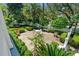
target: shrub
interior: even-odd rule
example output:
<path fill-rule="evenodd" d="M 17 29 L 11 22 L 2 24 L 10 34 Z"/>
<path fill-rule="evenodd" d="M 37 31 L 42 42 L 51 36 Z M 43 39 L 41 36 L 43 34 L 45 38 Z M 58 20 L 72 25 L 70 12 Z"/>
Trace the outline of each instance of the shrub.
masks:
<path fill-rule="evenodd" d="M 25 27 L 25 29 L 30 31 L 33 30 L 33 27 Z"/>
<path fill-rule="evenodd" d="M 11 37 L 17 48 L 21 56 L 22 56 L 26 55 L 25 52 L 28 51 L 30 52 L 30 54 L 26 54 L 29 55 L 31 54 L 32 55 L 31 51 L 28 50 L 27 47 L 24 42 L 23 42 L 19 39 L 18 38 L 18 37 L 14 31 L 9 31 Z"/>
<path fill-rule="evenodd" d="M 67 35 L 67 33 L 62 33 L 60 36 L 60 41 L 63 42 L 64 42 Z"/>
<path fill-rule="evenodd" d="M 79 45 L 79 35 L 77 34 L 76 33 L 70 41 L 70 45 L 72 45 L 72 46 L 77 48 Z"/>
<path fill-rule="evenodd" d="M 51 45 L 57 46 L 60 45 L 56 42 L 52 42 Z"/>
<path fill-rule="evenodd" d="M 19 32 L 21 33 L 25 32 L 25 28 L 19 28 Z"/>
<path fill-rule="evenodd" d="M 54 33 L 54 30 L 48 30 L 48 32 L 50 32 Z"/>
<path fill-rule="evenodd" d="M 58 18 L 52 21 L 51 26 L 55 27 L 56 28 L 61 28 L 59 29 L 64 28 L 68 25 L 68 21 L 65 19 L 67 18 L 59 17 Z"/>
<path fill-rule="evenodd" d="M 24 45 L 20 47 L 22 48 L 19 49 L 21 49 L 20 53 L 22 54 L 20 55 L 24 55 L 25 51 L 27 51 L 27 47 Z"/>
<path fill-rule="evenodd" d="M 32 38 L 29 39 L 34 43 L 34 48 L 33 52 L 36 52 L 34 53 L 33 54 L 33 55 L 40 56 L 40 55 L 43 56 L 47 53 L 44 52 L 46 51 L 44 39 L 43 35 L 39 33 L 38 33 Z"/>
<path fill-rule="evenodd" d="M 28 50 L 24 52 L 24 56 L 32 56 L 32 53 Z"/>

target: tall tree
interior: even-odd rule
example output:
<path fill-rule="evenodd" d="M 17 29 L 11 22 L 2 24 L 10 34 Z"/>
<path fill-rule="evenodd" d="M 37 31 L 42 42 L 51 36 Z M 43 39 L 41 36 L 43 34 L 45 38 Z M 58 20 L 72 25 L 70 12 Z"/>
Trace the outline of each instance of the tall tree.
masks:
<path fill-rule="evenodd" d="M 10 15 L 13 15 L 13 19 L 17 21 L 18 22 L 22 22 L 22 18 L 23 20 L 24 18 L 22 14 L 22 9 L 23 5 L 20 3 L 8 3 L 7 5 L 9 12 Z"/>

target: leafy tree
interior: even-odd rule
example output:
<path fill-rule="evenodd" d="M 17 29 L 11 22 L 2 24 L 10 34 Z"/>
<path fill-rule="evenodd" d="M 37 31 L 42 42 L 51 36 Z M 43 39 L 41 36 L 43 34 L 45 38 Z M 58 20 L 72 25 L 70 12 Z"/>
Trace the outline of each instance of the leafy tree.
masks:
<path fill-rule="evenodd" d="M 13 21 L 12 22 L 11 24 L 18 26 L 21 25 L 18 23 L 23 23 L 24 20 L 26 23 L 25 18 L 22 13 L 22 11 L 23 5 L 20 3 L 12 3 L 14 4 L 10 3 L 12 4 L 8 3 L 7 5 L 9 13 L 9 15 L 11 15 L 13 16 L 9 19 Z"/>
<path fill-rule="evenodd" d="M 22 12 L 23 14 L 26 18 L 26 19 L 30 21 L 31 19 L 31 22 L 33 18 L 32 17 L 31 8 L 31 4 L 23 4 Z"/>
<path fill-rule="evenodd" d="M 21 8 L 23 7 L 21 3 L 9 3 L 7 4 L 8 8 L 8 9 L 11 14 L 15 14 L 14 13 L 17 15 L 19 13 L 21 13 Z"/>
<path fill-rule="evenodd" d="M 55 20 L 53 20 L 51 25 L 56 28 L 66 28 L 67 24 L 68 26 L 68 22 L 65 18 L 59 17 Z"/>

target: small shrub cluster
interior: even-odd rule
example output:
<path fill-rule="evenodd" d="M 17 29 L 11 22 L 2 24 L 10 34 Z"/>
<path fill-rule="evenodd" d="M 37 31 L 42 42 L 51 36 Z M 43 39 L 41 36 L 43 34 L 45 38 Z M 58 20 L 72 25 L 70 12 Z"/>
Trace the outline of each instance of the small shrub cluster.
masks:
<path fill-rule="evenodd" d="M 70 41 L 70 45 L 71 45 L 76 48 L 79 48 L 79 35 L 78 34 L 74 34 L 74 35 Z"/>
<path fill-rule="evenodd" d="M 19 28 L 19 32 L 21 33 L 25 32 L 25 28 Z"/>
<path fill-rule="evenodd" d="M 56 42 L 52 42 L 51 45 L 57 46 L 60 45 Z"/>
<path fill-rule="evenodd" d="M 67 33 L 62 33 L 60 36 L 60 41 L 63 42 L 64 42 L 67 35 Z"/>
<path fill-rule="evenodd" d="M 46 32 L 50 32 L 54 33 L 54 31 L 53 30 L 49 30 Z"/>
<path fill-rule="evenodd" d="M 52 45 L 46 44 L 47 48 L 46 46 L 46 50 L 47 56 L 70 56 L 74 55 L 74 51 L 70 51 L 68 50 L 69 51 L 64 51 L 64 49 L 57 49 L 59 48 L 55 45 L 51 44 Z"/>
<path fill-rule="evenodd" d="M 25 29 L 30 31 L 33 30 L 33 27 L 25 27 Z"/>
<path fill-rule="evenodd" d="M 31 56 L 32 55 L 31 51 L 28 50 L 24 42 L 23 42 L 19 39 L 18 38 L 18 37 L 14 31 L 10 31 L 10 35 L 17 48 L 21 56 Z"/>

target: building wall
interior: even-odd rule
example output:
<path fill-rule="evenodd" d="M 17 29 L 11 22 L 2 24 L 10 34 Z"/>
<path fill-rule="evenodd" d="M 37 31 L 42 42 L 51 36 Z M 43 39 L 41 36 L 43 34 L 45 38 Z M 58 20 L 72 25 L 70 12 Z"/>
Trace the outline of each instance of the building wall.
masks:
<path fill-rule="evenodd" d="M 10 37 L 8 33 L 6 25 L 4 20 L 2 11 L 0 9 L 0 55 L 5 55 L 6 56 L 11 55 L 10 50 L 10 48 L 14 47 L 13 46 L 11 42 Z"/>

